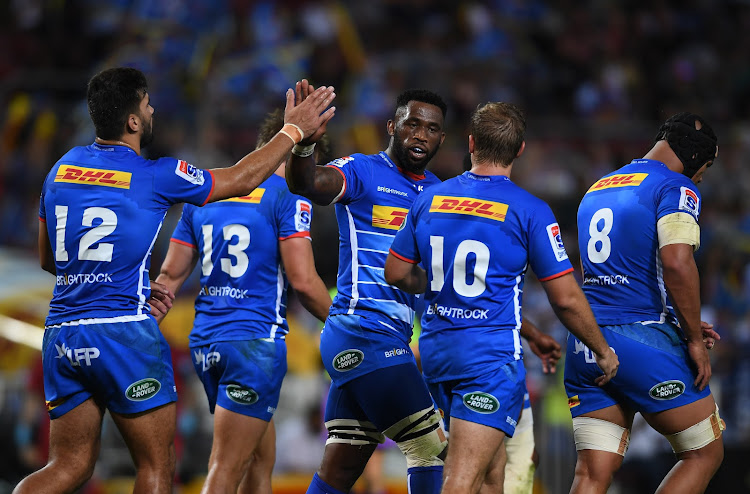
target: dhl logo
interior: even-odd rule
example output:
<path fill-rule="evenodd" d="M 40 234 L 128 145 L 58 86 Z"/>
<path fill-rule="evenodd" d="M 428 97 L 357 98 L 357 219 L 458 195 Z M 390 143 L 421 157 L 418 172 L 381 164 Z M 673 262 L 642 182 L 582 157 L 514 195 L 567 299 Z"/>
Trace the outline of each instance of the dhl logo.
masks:
<path fill-rule="evenodd" d="M 373 205 L 372 218 L 372 226 L 382 228 L 394 230 L 399 230 L 405 221 L 409 209 L 404 208 L 390 207 L 387 206 Z"/>
<path fill-rule="evenodd" d="M 580 405 L 580 402 L 579 395 L 574 395 L 576 396 L 569 397 L 568 400 L 568 405 L 570 409 L 571 409 Z"/>
<path fill-rule="evenodd" d="M 437 196 L 433 197 L 429 212 L 432 213 L 452 213 L 469 215 L 486 218 L 498 221 L 504 222 L 507 214 L 508 206 L 507 204 L 465 197 Z"/>
<path fill-rule="evenodd" d="M 130 189 L 132 173 L 128 172 L 80 167 L 76 166 L 63 164 L 59 168 L 54 181 L 68 183 L 95 185 L 125 189 Z"/>
<path fill-rule="evenodd" d="M 591 186 L 587 193 L 608 188 L 635 186 L 639 186 L 647 176 L 647 173 L 635 173 L 633 174 L 618 174 L 603 178 L 599 180 Z"/>
<path fill-rule="evenodd" d="M 260 203 L 266 189 L 262 188 L 257 188 L 250 193 L 250 194 L 246 196 L 230 198 L 223 201 L 230 202 L 240 202 L 256 204 Z"/>

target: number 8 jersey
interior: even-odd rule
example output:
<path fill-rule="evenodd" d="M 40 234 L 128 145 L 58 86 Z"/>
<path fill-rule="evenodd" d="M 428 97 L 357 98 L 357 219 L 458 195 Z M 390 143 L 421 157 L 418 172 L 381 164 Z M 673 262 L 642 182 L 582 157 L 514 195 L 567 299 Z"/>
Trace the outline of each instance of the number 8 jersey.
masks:
<path fill-rule="evenodd" d="M 639 159 L 602 178 L 592 185 L 584 196 L 578 211 L 578 238 L 584 275 L 583 288 L 599 325 L 617 325 L 638 322 L 677 322 L 668 299 L 663 279 L 656 222 L 664 216 L 675 213 L 688 213 L 697 223 L 700 211 L 700 195 L 692 181 L 683 175 L 672 171 L 659 161 Z"/>
<path fill-rule="evenodd" d="M 39 218 L 45 223 L 55 259 L 56 281 L 46 326 L 82 319 L 139 320 L 149 316 L 148 298 L 150 294 L 149 272 L 151 252 L 166 213 L 172 204 L 186 202 L 202 205 L 209 199 L 214 180 L 210 172 L 195 168 L 184 161 L 171 158 L 147 160 L 128 147 L 93 144 L 89 146 L 73 148 L 57 162 L 45 179 L 40 201 Z"/>

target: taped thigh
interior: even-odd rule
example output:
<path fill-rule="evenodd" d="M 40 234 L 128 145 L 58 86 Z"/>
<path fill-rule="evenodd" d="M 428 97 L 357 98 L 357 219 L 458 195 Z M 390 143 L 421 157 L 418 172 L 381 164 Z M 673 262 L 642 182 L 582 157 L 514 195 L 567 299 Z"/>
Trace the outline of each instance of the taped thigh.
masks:
<path fill-rule="evenodd" d="M 443 460 L 438 457 L 446 447 L 447 442 L 439 413 L 431 406 L 406 417 L 387 429 L 384 434 L 393 440 L 399 447 L 406 457 L 408 468 L 416 467 L 443 466 Z"/>
<path fill-rule="evenodd" d="M 694 425 L 680 432 L 665 436 L 670 443 L 675 454 L 678 454 L 687 451 L 697 450 L 702 448 L 721 437 L 722 431 L 726 429 L 725 423 L 719 416 L 718 404 L 715 410 L 710 416 Z"/>
<path fill-rule="evenodd" d="M 326 444 L 337 443 L 349 444 L 358 446 L 382 444 L 385 440 L 385 437 L 371 422 L 361 421 L 354 419 L 335 419 L 325 422 L 328 433 Z"/>
<path fill-rule="evenodd" d="M 576 445 L 576 450 L 585 450 L 585 449 L 606 451 L 624 456 L 628 448 L 630 437 L 630 432 L 629 430 L 611 422 L 590 417 L 573 417 L 574 437 Z"/>

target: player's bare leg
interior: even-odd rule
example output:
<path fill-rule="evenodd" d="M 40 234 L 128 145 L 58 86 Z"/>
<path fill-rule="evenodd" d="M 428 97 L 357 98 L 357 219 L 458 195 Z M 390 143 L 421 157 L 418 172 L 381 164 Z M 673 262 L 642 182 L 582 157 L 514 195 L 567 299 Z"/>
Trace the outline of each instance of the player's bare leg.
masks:
<path fill-rule="evenodd" d="M 325 446 L 323 459 L 319 470 L 318 475 L 325 483 L 338 490 L 344 492 L 349 492 L 361 475 L 377 445 L 375 444 L 361 446 L 339 443 L 330 443 Z"/>
<path fill-rule="evenodd" d="M 216 405 L 214 419 L 214 438 L 208 466 L 208 474 L 201 493 L 209 494 L 235 493 L 250 462 L 254 451 L 260 442 L 268 426 L 268 422 L 260 419 L 239 414 Z"/>
<path fill-rule="evenodd" d="M 724 452 L 722 437 L 719 437 L 700 449 L 685 451 L 677 454 L 678 461 L 659 486 L 656 494 L 663 494 L 677 492 L 684 494 L 699 494 L 705 491 L 709 482 L 718 469 L 723 460 Z M 713 396 L 710 395 L 693 403 L 669 410 L 653 414 L 642 414 L 647 422 L 656 430 L 664 435 L 674 434 L 685 430 L 709 417 L 715 412 L 716 406 Z"/>
<path fill-rule="evenodd" d="M 507 437 L 498 448 L 494 458 L 493 458 L 485 476 L 484 481 L 479 491 L 480 494 L 504 494 L 505 473 L 505 469 L 507 461 L 507 454 L 505 446 L 507 439 Z"/>
<path fill-rule="evenodd" d="M 442 494 L 461 493 L 474 493 L 479 492 L 492 461 L 496 457 L 498 449 L 506 436 L 504 432 L 494 428 L 452 417 L 450 427 L 450 453 L 447 457 L 444 468 Z"/>
<path fill-rule="evenodd" d="M 136 478 L 133 490 L 134 494 L 158 493 L 171 494 L 176 462 L 175 457 L 174 442 L 176 423 L 176 404 L 172 402 L 151 410 L 135 414 L 119 414 L 109 411 L 129 450 L 136 468 Z"/>
<path fill-rule="evenodd" d="M 52 420 L 50 424 L 50 438 L 49 461 L 45 467 L 30 475 L 17 485 L 13 492 L 15 494 L 52 494 L 73 492 L 87 481 L 93 473 L 100 447 L 101 427 L 104 411 L 93 399 L 89 399 L 59 418 Z"/>
<path fill-rule="evenodd" d="M 273 418 L 269 423 L 267 428 L 253 454 L 249 465 L 245 472 L 237 492 L 240 494 L 271 494 L 272 490 L 271 485 L 273 468 L 275 463 L 276 449 L 276 436 Z"/>
<path fill-rule="evenodd" d="M 623 456 L 612 452 L 593 449 L 583 449 L 577 451 L 578 455 L 575 471 L 575 477 L 569 493 L 574 494 L 605 494 L 610 486 L 614 473 L 622 466 Z M 634 414 L 618 405 L 583 414 L 582 417 L 589 417 L 607 421 L 629 430 L 632 428 Z"/>

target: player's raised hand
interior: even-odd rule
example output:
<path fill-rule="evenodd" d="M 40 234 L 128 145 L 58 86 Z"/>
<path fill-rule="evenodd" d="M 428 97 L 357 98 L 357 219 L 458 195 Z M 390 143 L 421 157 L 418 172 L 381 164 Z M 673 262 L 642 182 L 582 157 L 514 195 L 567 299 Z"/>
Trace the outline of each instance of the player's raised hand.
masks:
<path fill-rule="evenodd" d="M 329 107 L 336 95 L 332 86 L 323 86 L 311 91 L 307 89 L 303 90 L 303 85 L 299 82 L 294 89 L 287 89 L 284 122 L 296 125 L 303 133 L 302 144 L 310 144 L 324 133 L 326 124 L 335 115 L 335 106 Z M 296 101 L 298 96 L 300 100 L 297 105 Z M 305 92 L 310 93 L 305 96 Z"/>
<path fill-rule="evenodd" d="M 715 331 L 713 329 L 713 324 L 701 320 L 701 327 L 702 331 L 703 341 L 707 349 L 712 349 L 717 341 L 721 339 L 720 335 Z"/>
<path fill-rule="evenodd" d="M 148 301 L 151 311 L 151 315 L 155 317 L 158 324 L 162 321 L 171 307 L 176 296 L 164 285 L 155 281 L 151 281 L 151 295 Z"/>
<path fill-rule="evenodd" d="M 595 355 L 596 363 L 603 372 L 604 374 L 595 379 L 595 383 L 600 386 L 602 386 L 609 382 L 616 374 L 619 367 L 619 360 L 615 352 L 614 352 L 610 346 L 604 355 Z"/>
<path fill-rule="evenodd" d="M 689 355 L 694 365 L 697 375 L 694 384 L 701 392 L 708 384 L 712 374 L 710 360 L 706 346 L 706 344 L 701 340 L 697 341 L 688 341 L 687 344 Z"/>
<path fill-rule="evenodd" d="M 539 331 L 535 338 L 527 340 L 530 348 L 534 354 L 538 356 L 542 362 L 542 366 L 544 374 L 556 372 L 556 365 L 561 357 L 561 346 L 555 339 L 548 335 Z"/>

